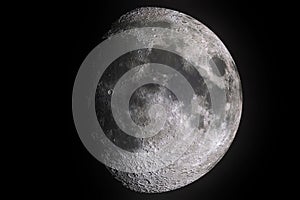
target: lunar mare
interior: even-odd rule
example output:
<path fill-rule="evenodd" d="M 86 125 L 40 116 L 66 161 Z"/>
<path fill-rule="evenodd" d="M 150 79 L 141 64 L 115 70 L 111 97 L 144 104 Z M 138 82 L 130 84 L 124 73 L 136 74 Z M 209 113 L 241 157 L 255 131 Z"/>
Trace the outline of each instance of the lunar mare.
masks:
<path fill-rule="evenodd" d="M 242 91 L 240 79 L 234 62 L 229 52 L 219 38 L 209 29 L 197 20 L 185 14 L 170 9 L 150 7 L 136 9 L 122 16 L 112 27 L 104 39 L 88 56 L 83 63 L 77 75 L 73 90 L 73 116 L 79 136 L 85 146 L 92 155 L 105 165 L 115 178 L 122 182 L 125 187 L 138 192 L 155 193 L 170 191 L 187 185 L 200 178 L 214 167 L 224 155 L 230 146 L 236 134 L 241 117 L 242 107 Z"/>

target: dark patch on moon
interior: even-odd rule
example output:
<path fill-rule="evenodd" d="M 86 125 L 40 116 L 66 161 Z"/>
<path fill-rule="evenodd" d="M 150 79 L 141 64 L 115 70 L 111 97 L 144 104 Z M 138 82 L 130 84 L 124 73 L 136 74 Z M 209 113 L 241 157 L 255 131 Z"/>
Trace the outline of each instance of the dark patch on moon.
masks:
<path fill-rule="evenodd" d="M 225 70 L 227 67 L 223 59 L 217 56 L 213 56 L 210 60 L 209 63 L 212 67 L 213 72 L 218 76 L 223 76 L 225 74 Z"/>
<path fill-rule="evenodd" d="M 191 85 L 196 95 L 204 97 L 208 104 L 208 108 L 211 108 L 211 99 L 209 95 L 206 95 L 208 90 L 207 86 L 199 72 L 194 66 L 181 56 L 169 51 L 154 48 L 152 49 L 145 48 L 132 51 L 122 55 L 111 63 L 106 69 L 99 80 L 95 94 L 95 110 L 98 121 L 106 137 L 117 146 L 129 152 L 134 152 L 143 151 L 144 147 L 148 140 L 156 140 L 156 137 L 160 137 L 158 134 L 150 138 L 138 138 L 127 134 L 119 128 L 113 116 L 111 108 L 111 101 L 112 95 L 107 91 L 111 91 L 122 76 L 128 71 L 140 65 L 151 63 L 157 63 L 169 66 L 181 73 Z M 125 66 L 120 67 L 121 64 Z"/>

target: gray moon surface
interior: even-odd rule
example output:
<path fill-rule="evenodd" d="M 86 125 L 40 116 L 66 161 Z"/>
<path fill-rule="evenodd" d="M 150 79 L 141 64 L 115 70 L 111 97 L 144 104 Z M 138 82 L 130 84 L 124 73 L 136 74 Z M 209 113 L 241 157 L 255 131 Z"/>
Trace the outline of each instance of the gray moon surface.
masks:
<path fill-rule="evenodd" d="M 207 173 L 217 164 L 227 151 L 235 137 L 241 117 L 242 109 L 242 90 L 240 78 L 233 59 L 225 46 L 215 34 L 199 21 L 183 13 L 169 9 L 153 7 L 142 7 L 129 12 L 119 18 L 105 36 L 103 41 L 86 57 L 79 70 L 74 84 L 72 102 L 74 122 L 79 136 L 83 144 L 94 157 L 106 166 L 110 173 L 126 187 L 136 192 L 153 193 L 159 193 L 174 190 L 185 186 L 197 180 Z"/>

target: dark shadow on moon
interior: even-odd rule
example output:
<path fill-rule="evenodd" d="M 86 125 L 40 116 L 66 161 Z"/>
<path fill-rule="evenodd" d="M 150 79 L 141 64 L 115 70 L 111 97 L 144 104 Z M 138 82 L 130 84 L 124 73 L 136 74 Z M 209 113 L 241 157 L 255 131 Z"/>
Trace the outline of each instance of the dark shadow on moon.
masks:
<path fill-rule="evenodd" d="M 225 74 L 225 70 L 227 67 L 223 59 L 217 56 L 213 56 L 210 60 L 209 63 L 212 67 L 211 68 L 215 75 L 216 74 L 218 76 L 223 76 Z"/>

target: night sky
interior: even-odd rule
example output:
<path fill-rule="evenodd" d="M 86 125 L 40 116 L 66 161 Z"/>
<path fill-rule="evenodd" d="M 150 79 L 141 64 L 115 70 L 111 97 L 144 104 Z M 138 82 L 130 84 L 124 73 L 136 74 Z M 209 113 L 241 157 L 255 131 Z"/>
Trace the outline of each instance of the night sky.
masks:
<path fill-rule="evenodd" d="M 234 3 L 229 1 L 173 0 L 126 0 L 122 1 L 110 0 L 91 3 L 84 1 L 75 1 L 68 3 L 51 5 L 54 9 L 49 12 L 47 23 L 54 22 L 51 25 L 55 44 L 52 53 L 57 62 L 51 68 L 51 73 L 57 74 L 57 78 L 52 79 L 57 87 L 55 104 L 59 111 L 53 119 L 57 125 L 56 131 L 48 133 L 55 143 L 51 143 L 51 155 L 45 165 L 49 167 L 41 174 L 48 174 L 43 179 L 48 183 L 45 187 L 47 191 L 44 195 L 52 195 L 56 197 L 88 199 L 92 199 L 167 200 L 225 199 L 234 198 L 238 199 L 251 198 L 268 198 L 280 191 L 281 178 L 283 174 L 279 173 L 278 160 L 282 158 L 279 154 L 280 123 L 284 123 L 275 116 L 282 116 L 282 109 L 277 107 L 277 102 L 282 100 L 280 96 L 276 99 L 274 93 L 284 88 L 279 84 L 273 84 L 281 76 L 277 69 L 277 52 L 278 46 L 275 42 L 279 35 L 276 23 L 281 22 L 277 12 L 278 5 L 267 4 L 263 5 L 256 1 Z M 123 14 L 133 9 L 142 6 L 156 6 L 174 9 L 190 15 L 200 21 L 215 33 L 225 45 L 233 57 L 240 75 L 243 89 L 243 111 L 239 129 L 232 145 L 224 157 L 212 170 L 199 180 L 185 187 L 172 191 L 160 194 L 144 194 L 136 193 L 127 189 L 119 182 L 113 178 L 107 169 L 86 150 L 79 138 L 74 125 L 72 114 L 72 94 L 73 84 L 78 70 L 81 64 L 90 51 L 102 41 L 102 37 L 110 28 L 111 24 Z"/>

